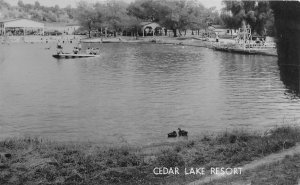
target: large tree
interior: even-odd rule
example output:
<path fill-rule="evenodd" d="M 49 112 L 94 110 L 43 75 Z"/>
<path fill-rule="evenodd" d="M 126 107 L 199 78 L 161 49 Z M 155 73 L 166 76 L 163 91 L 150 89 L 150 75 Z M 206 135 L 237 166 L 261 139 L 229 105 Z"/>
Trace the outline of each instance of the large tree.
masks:
<path fill-rule="evenodd" d="M 82 2 L 79 2 L 77 7 L 76 18 L 79 22 L 82 27 L 88 30 L 89 34 L 89 37 L 91 37 L 91 31 L 95 29 L 98 29 L 102 22 L 103 24 L 103 17 L 104 17 L 102 13 L 96 9 L 95 8 L 92 4 L 89 4 L 85 2 L 81 1 Z"/>
<path fill-rule="evenodd" d="M 128 18 L 126 7 L 127 9 L 127 4 L 122 1 L 116 0 L 111 0 L 110 2 L 109 0 L 105 6 L 106 7 L 104 13 L 105 18 L 104 20 L 106 27 L 114 33 L 114 35 L 115 37 L 117 32 L 121 32 L 126 26 L 126 24 L 129 20 L 129 16 Z"/>
<path fill-rule="evenodd" d="M 242 22 L 244 21 L 248 24 L 249 24 L 252 30 L 253 31 L 261 35 L 270 34 L 272 34 L 273 28 L 273 24 L 274 20 L 272 11 L 270 7 L 269 2 L 265 1 L 248 1 L 241 0 L 237 1 L 222 1 L 225 6 L 222 10 L 221 18 L 225 25 L 230 28 L 236 29 L 242 26 Z"/>

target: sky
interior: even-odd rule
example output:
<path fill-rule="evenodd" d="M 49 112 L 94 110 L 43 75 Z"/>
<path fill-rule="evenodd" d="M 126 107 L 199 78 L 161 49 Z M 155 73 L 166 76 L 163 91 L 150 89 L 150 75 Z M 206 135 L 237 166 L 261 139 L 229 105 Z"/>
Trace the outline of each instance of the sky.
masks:
<path fill-rule="evenodd" d="M 35 1 L 38 1 L 41 5 L 48 6 L 53 6 L 58 5 L 61 7 L 66 7 L 67 5 L 71 5 L 72 7 L 76 6 L 76 3 L 81 0 L 22 0 L 25 4 L 27 3 L 34 4 Z M 215 6 L 218 10 L 220 10 L 222 6 L 221 5 L 221 0 L 200 0 L 200 1 L 206 8 Z M 19 0 L 4 0 L 7 2 L 11 4 L 12 5 L 16 5 L 18 1 Z M 84 1 L 93 3 L 97 2 L 106 1 L 108 0 L 85 0 Z M 135 0 L 133 0 L 124 0 L 122 1 L 131 2 Z"/>

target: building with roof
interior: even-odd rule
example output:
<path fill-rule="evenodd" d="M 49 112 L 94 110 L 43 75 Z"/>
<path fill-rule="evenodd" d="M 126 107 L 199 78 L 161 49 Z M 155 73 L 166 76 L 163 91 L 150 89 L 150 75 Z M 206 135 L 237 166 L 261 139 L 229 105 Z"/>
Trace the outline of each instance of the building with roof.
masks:
<path fill-rule="evenodd" d="M 81 26 L 77 24 L 68 24 L 65 29 L 65 33 L 69 35 L 74 35 L 76 31 L 78 31 Z"/>
<path fill-rule="evenodd" d="M 236 29 L 232 29 L 224 27 L 226 26 L 218 25 L 212 25 L 208 26 L 208 27 L 206 32 L 210 35 L 215 35 L 215 36 L 217 35 L 223 37 L 234 37 L 238 35 L 238 30 Z"/>
<path fill-rule="evenodd" d="M 81 26 L 80 25 L 76 23 L 70 24 L 58 22 L 53 22 L 55 23 L 45 23 L 45 32 L 46 34 L 58 32 L 59 33 L 67 35 L 73 35 L 78 31 Z"/>
<path fill-rule="evenodd" d="M 21 18 L 23 19 L 2 20 L 0 20 L 0 35 L 40 35 L 44 35 L 44 27 L 45 29 L 44 23 L 37 22 L 29 19 L 25 19 Z"/>
<path fill-rule="evenodd" d="M 159 23 L 151 22 L 142 22 L 140 23 L 142 34 L 143 32 L 143 37 L 146 36 L 162 35 L 162 34 L 164 30 L 165 29 L 158 24 Z"/>

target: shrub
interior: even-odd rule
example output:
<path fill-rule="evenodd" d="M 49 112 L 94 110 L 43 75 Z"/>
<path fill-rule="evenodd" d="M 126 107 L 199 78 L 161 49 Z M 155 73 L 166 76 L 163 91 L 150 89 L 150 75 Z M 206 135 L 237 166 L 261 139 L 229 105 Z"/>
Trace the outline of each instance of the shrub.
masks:
<path fill-rule="evenodd" d="M 157 157 L 156 162 L 158 166 L 167 167 L 167 168 L 174 167 L 179 167 L 184 166 L 185 163 L 182 156 L 177 153 L 172 152 L 174 151 L 167 150 L 166 151 L 162 151 L 162 153 Z"/>
<path fill-rule="evenodd" d="M 195 141 L 189 141 L 186 146 L 186 147 L 191 148 L 195 146 Z"/>
<path fill-rule="evenodd" d="M 178 145 L 176 147 L 175 145 L 174 151 L 178 153 L 179 152 L 182 150 L 182 147 Z"/>
<path fill-rule="evenodd" d="M 193 164 L 202 165 L 206 163 L 207 161 L 203 154 L 198 154 L 193 161 Z"/>

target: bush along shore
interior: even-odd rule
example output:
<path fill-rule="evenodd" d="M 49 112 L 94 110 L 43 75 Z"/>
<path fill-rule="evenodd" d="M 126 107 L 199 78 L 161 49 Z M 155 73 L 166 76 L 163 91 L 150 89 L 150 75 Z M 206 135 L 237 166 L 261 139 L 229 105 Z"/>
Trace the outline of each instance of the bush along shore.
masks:
<path fill-rule="evenodd" d="M 272 153 L 276 153 L 294 146 L 300 141 L 300 131 L 299 127 L 293 126 L 281 126 L 268 131 L 263 136 L 257 133 L 240 130 L 228 131 L 211 136 L 205 136 L 200 139 L 194 140 L 181 141 L 176 143 L 136 148 L 126 145 L 120 146 L 106 147 L 91 143 L 65 143 L 50 141 L 46 141 L 36 138 L 13 138 L 4 140 L 0 142 L 0 185 L 13 184 L 31 185 L 40 184 L 68 184 L 72 185 L 125 184 L 135 185 L 146 184 L 184 184 L 199 179 L 204 178 L 209 173 L 201 174 L 190 173 L 190 169 L 202 168 L 207 171 L 212 168 L 220 167 L 229 168 L 235 168 L 268 155 Z M 168 169 L 168 173 L 164 173 L 163 167 Z"/>

